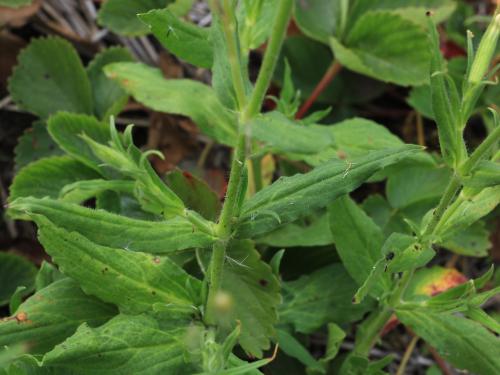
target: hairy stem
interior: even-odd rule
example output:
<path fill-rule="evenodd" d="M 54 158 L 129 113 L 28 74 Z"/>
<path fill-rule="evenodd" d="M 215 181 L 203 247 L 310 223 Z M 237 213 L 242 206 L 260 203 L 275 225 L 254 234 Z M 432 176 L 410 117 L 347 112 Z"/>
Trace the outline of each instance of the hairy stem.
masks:
<path fill-rule="evenodd" d="M 357 336 L 354 349 L 355 354 L 363 357 L 367 357 L 371 349 L 377 340 L 382 330 L 392 315 L 393 313 L 392 309 L 388 307 L 382 307 L 377 310 L 373 311 L 366 321 L 366 325 L 363 330 L 361 335 Z"/>
<path fill-rule="evenodd" d="M 303 118 L 310 108 L 315 102 L 320 95 L 328 86 L 341 70 L 342 66 L 338 61 L 334 61 L 330 66 L 307 100 L 301 107 L 297 113 L 295 117 L 299 119 Z"/>
<path fill-rule="evenodd" d="M 293 4 L 293 0 L 279 0 L 279 8 L 274 22 L 272 35 L 270 37 L 256 83 L 251 98 L 243 116 L 243 124 L 259 112 L 270 84 L 276 66 L 283 41 L 286 35 L 286 32 L 291 14 Z"/>
<path fill-rule="evenodd" d="M 224 31 L 225 37 L 228 42 L 231 68 L 236 92 L 241 91 L 238 97 L 240 108 L 244 108 L 240 115 L 238 129 L 239 135 L 232 162 L 226 197 L 219 219 L 217 227 L 217 234 L 220 239 L 214 246 L 209 271 L 209 289 L 206 308 L 205 319 L 207 324 L 212 325 L 216 324 L 216 298 L 221 285 L 226 248 L 229 243 L 237 201 L 237 196 L 241 186 L 241 179 L 246 157 L 246 137 L 245 126 L 248 121 L 259 112 L 274 71 L 291 13 L 292 5 L 292 0 L 281 0 L 274 23 L 273 31 L 264 58 L 255 87 L 247 104 L 244 92 L 242 72 L 237 46 L 236 29 L 233 14 L 232 1 L 224 0 Z"/>

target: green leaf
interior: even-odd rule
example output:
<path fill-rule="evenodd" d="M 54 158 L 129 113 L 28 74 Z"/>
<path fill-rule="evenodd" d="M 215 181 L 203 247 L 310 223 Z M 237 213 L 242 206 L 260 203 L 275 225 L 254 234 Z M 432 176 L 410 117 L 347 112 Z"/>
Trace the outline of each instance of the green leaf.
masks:
<path fill-rule="evenodd" d="M 232 307 L 226 314 L 222 314 L 220 324 L 228 326 L 231 331 L 238 319 L 241 323 L 241 334 L 239 338 L 239 343 L 245 351 L 255 357 L 262 357 L 262 351 L 270 348 L 270 338 L 275 335 L 274 325 L 277 321 L 277 307 L 281 301 L 279 292 L 280 286 L 278 281 L 270 266 L 262 261 L 258 252 L 251 241 L 234 241 L 230 246 L 223 272 L 223 278 L 221 289 L 228 294 L 233 302 Z"/>
<path fill-rule="evenodd" d="M 116 307 L 106 304 L 93 297 L 84 294 L 75 281 L 66 278 L 55 282 L 42 289 L 22 303 L 12 317 L 0 320 L 0 346 L 11 345 L 18 343 L 27 343 L 30 353 L 43 353 L 52 349 L 54 345 L 58 344 L 73 333 L 79 325 L 85 322 L 92 326 L 97 326 L 105 322 L 117 313 Z"/>
<path fill-rule="evenodd" d="M 220 17 L 215 16 L 212 20 L 210 35 L 213 45 L 214 52 L 212 70 L 212 88 L 223 105 L 229 109 L 234 110 L 238 110 L 239 104 L 232 77 L 231 69 L 231 63 L 229 57 L 229 52 L 223 26 Z M 247 77 L 243 78 L 245 93 L 248 95 L 251 90 L 251 84 L 248 79 L 248 69 L 246 70 L 248 62 L 241 52 L 241 47 L 238 50 L 238 64 L 241 77 Z"/>
<path fill-rule="evenodd" d="M 0 252 L 0 307 L 8 303 L 9 303 L 10 298 L 19 286 L 27 287 L 22 294 L 24 296 L 30 293 L 34 290 L 35 278 L 37 271 L 36 267 L 29 261 L 25 258 L 14 254 L 4 252 Z"/>
<path fill-rule="evenodd" d="M 164 47 L 181 59 L 194 65 L 207 69 L 212 67 L 214 50 L 212 43 L 209 38 L 210 32 L 205 28 L 200 27 L 182 20 L 168 9 L 157 9 L 138 15 L 139 19 L 149 26 L 151 31 Z"/>
<path fill-rule="evenodd" d="M 281 350 L 286 354 L 291 357 L 295 358 L 307 367 L 313 369 L 322 373 L 324 373 L 324 369 L 322 366 L 309 352 L 296 338 L 286 331 L 278 328 L 277 333 L 278 342 Z"/>
<path fill-rule="evenodd" d="M 35 289 L 37 292 L 58 280 L 66 277 L 53 265 L 46 261 L 42 261 L 40 268 L 36 276 L 35 283 Z"/>
<path fill-rule="evenodd" d="M 63 154 L 63 152 L 51 138 L 47 130 L 47 126 L 42 121 L 37 121 L 33 123 L 32 127 L 28 129 L 19 137 L 17 145 L 15 148 L 15 170 L 18 171 L 22 168 L 30 163 L 45 157 L 48 157 Z"/>
<path fill-rule="evenodd" d="M 468 187 L 481 188 L 493 186 L 500 185 L 500 163 L 486 160 L 482 160 L 472 172 L 470 176 L 467 176 L 464 180 L 464 185 Z"/>
<path fill-rule="evenodd" d="M 216 240 L 213 236 L 199 231 L 185 217 L 177 217 L 169 220 L 159 221 L 149 221 L 129 218 L 101 210 L 96 210 L 69 203 L 48 199 L 23 198 L 17 200 L 10 205 L 11 213 L 17 218 L 35 220 L 40 215 L 46 218 L 56 225 L 70 232 L 78 232 L 96 244 L 114 248 L 118 248 L 136 252 L 145 252 L 157 254 L 165 254 L 191 248 L 207 248 Z"/>
<path fill-rule="evenodd" d="M 330 43 L 336 58 L 341 64 L 354 71 L 383 81 L 390 82 L 405 86 L 422 84 L 428 81 L 429 59 L 428 41 L 425 33 L 421 28 L 400 16 L 386 12 L 369 12 L 364 14 L 349 31 L 345 39 L 341 40 L 331 37 Z"/>
<path fill-rule="evenodd" d="M 329 38 L 334 35 L 337 35 L 338 32 L 341 14 L 341 0 L 327 0 L 311 1 L 305 2 L 301 0 L 295 0 L 295 21 L 302 32 L 309 37 L 325 44 L 329 44 Z"/>
<path fill-rule="evenodd" d="M 329 204 L 338 197 L 355 189 L 376 172 L 400 161 L 414 154 L 421 149 L 417 146 L 407 145 L 402 147 L 382 150 L 369 153 L 365 156 L 347 161 L 332 160 L 305 174 L 298 174 L 291 177 L 281 178 L 276 182 L 260 191 L 244 203 L 237 229 L 239 237 L 249 236 L 257 237 L 287 223 L 297 219 Z"/>
<path fill-rule="evenodd" d="M 60 191 L 64 186 L 78 181 L 100 177 L 95 170 L 89 168 L 73 158 L 66 156 L 54 156 L 36 161 L 21 169 L 14 179 L 10 189 L 9 203 L 18 198 L 31 196 L 41 198 L 47 196 L 53 198 L 58 198 Z"/>
<path fill-rule="evenodd" d="M 164 8 L 173 0 L 107 0 L 100 8 L 98 16 L 98 23 L 116 33 L 131 36 L 136 36 L 143 35 L 148 33 L 148 27 L 136 17 L 138 14 L 147 12 L 153 9 Z"/>
<path fill-rule="evenodd" d="M 248 128 L 252 137 L 265 143 L 277 152 L 285 152 L 305 154 L 315 154 L 334 144 L 334 137 L 328 127 L 324 126 L 309 126 L 301 125 L 288 119 L 282 114 L 278 112 L 271 112 L 259 116 L 255 118 L 249 123 Z"/>
<path fill-rule="evenodd" d="M 370 303 L 353 305 L 351 300 L 356 290 L 356 284 L 340 264 L 332 264 L 307 275 L 303 276 L 296 280 L 283 283 L 284 295 L 284 302 L 280 307 L 279 313 L 281 322 L 292 324 L 297 331 L 304 333 L 311 333 L 317 330 L 326 323 L 333 322 L 340 324 L 346 324 L 360 319 L 370 307 Z"/>
<path fill-rule="evenodd" d="M 63 150 L 77 160 L 98 171 L 102 171 L 101 162 L 94 154 L 91 149 L 81 137 L 84 134 L 96 141 L 102 143 L 107 143 L 110 139 L 109 127 L 98 121 L 95 117 L 70 113 L 60 112 L 50 118 L 48 122 L 48 129 L 51 136 Z"/>
<path fill-rule="evenodd" d="M 426 265 L 435 255 L 435 251 L 429 246 L 422 246 L 415 237 L 395 232 L 390 235 L 385 242 L 382 249 L 382 252 L 387 261 L 386 266 L 386 270 L 393 273 L 407 271 Z"/>
<path fill-rule="evenodd" d="M 456 3 L 452 0 L 356 0 L 349 13 L 349 19 L 352 23 L 356 22 L 358 18 L 368 11 L 384 11 L 399 15 L 408 20 L 423 26 L 427 25 L 427 19 L 426 12 L 431 11 L 436 23 L 440 23 L 450 16 L 454 10 Z"/>
<path fill-rule="evenodd" d="M 443 57 L 441 53 L 439 35 L 433 22 L 429 19 L 428 23 L 430 31 L 431 51 L 430 77 L 432 109 L 437 126 L 441 151 L 443 157 L 447 164 L 454 167 L 462 162 L 462 160 L 467 154 L 463 144 L 462 127 L 466 124 L 460 124 L 461 103 L 455 82 L 451 79 L 447 72 Z"/>
<path fill-rule="evenodd" d="M 58 227 L 42 216 L 35 218 L 39 228 L 38 237 L 45 249 L 63 273 L 78 281 L 84 291 L 89 294 L 94 295 L 106 302 L 116 304 L 122 312 L 140 313 L 151 309 L 153 303 L 170 303 L 176 306 L 195 309 L 200 303 L 201 282 L 187 274 L 184 270 L 167 257 L 160 258 L 149 254 L 134 252 L 98 245 L 92 242 L 77 232 L 70 232 Z"/>
<path fill-rule="evenodd" d="M 197 212 L 207 219 L 215 221 L 221 208 L 221 203 L 219 198 L 215 192 L 209 187 L 207 183 L 186 171 L 175 170 L 168 173 L 165 177 L 166 183 L 174 193 L 182 199 L 186 207 Z"/>
<path fill-rule="evenodd" d="M 257 243 L 279 248 L 296 247 L 307 247 L 331 245 L 334 241 L 330 228 L 329 219 L 327 214 L 324 212 L 318 215 L 313 215 L 300 219 L 295 222 L 285 225 L 263 236 L 256 239 Z"/>
<path fill-rule="evenodd" d="M 203 133 L 224 144 L 233 145 L 236 139 L 235 116 L 225 108 L 217 97 L 212 88 L 199 82 L 182 79 L 164 79 L 160 70 L 137 63 L 116 63 L 106 66 L 105 71 L 107 76 L 118 81 L 126 91 L 133 95 L 136 100 L 153 109 L 158 111 L 182 115 L 189 117 L 195 122 Z"/>
<path fill-rule="evenodd" d="M 349 275 L 356 281 L 358 285 L 362 285 L 369 276 L 378 260 L 382 257 L 382 248 L 384 241 L 384 235 L 382 231 L 366 213 L 347 195 L 338 199 L 332 204 L 329 207 L 330 229 L 334 238 L 336 249 Z M 374 290 L 374 294 L 379 296 L 391 286 L 388 277 L 384 276 Z"/>
<path fill-rule="evenodd" d="M 186 340 L 189 328 L 184 326 L 184 321 L 175 328 L 164 329 L 160 322 L 149 316 L 143 315 L 131 316 L 119 315 L 102 326 L 97 328 L 91 328 L 85 324 L 80 326 L 76 333 L 43 357 L 43 365 L 71 370 L 78 374 L 135 374 L 160 373 L 176 375 L 194 373 L 194 367 L 187 363 L 185 357 L 187 353 Z"/>
<path fill-rule="evenodd" d="M 386 193 L 388 201 L 393 208 L 403 209 L 412 205 L 425 201 L 437 202 L 443 193 L 447 183 L 451 177 L 451 171 L 447 168 L 430 165 L 416 165 L 405 168 L 402 168 L 390 174 L 386 186 Z"/>
<path fill-rule="evenodd" d="M 304 161 L 313 166 L 318 166 L 332 159 L 349 160 L 353 158 L 364 156 L 372 150 L 381 150 L 400 146 L 404 144 L 399 138 L 391 133 L 387 128 L 372 121 L 360 118 L 353 118 L 330 126 L 318 125 L 309 125 L 310 128 L 317 128 L 319 133 L 328 132 L 331 134 L 329 138 L 335 140 L 331 146 L 326 148 L 315 154 L 288 154 L 293 159 L 299 159 Z M 417 160 L 423 160 L 422 153 L 411 156 Z"/>
<path fill-rule="evenodd" d="M 482 375 L 496 374 L 500 366 L 500 340 L 494 335 L 489 332 L 478 323 L 449 314 L 439 314 L 426 311 L 425 312 L 409 311 L 397 311 L 397 316 L 403 323 L 411 328 L 415 333 L 437 349 L 440 355 L 454 366 L 460 369 L 466 369 L 472 372 Z"/>
<path fill-rule="evenodd" d="M 445 241 L 455 235 L 495 209 L 500 202 L 500 186 L 484 188 L 477 194 L 469 198 L 463 199 L 455 208 L 444 224 L 439 229 L 435 235 L 443 241 Z"/>
<path fill-rule="evenodd" d="M 492 245 L 489 238 L 491 234 L 489 230 L 485 228 L 485 223 L 482 221 L 477 221 L 468 227 L 457 232 L 452 236 L 443 241 L 438 244 L 458 254 L 474 257 L 484 257 L 488 256 L 488 251 Z"/>
<path fill-rule="evenodd" d="M 106 120 L 111 116 L 117 115 L 124 107 L 128 99 L 127 93 L 115 82 L 105 76 L 103 69 L 106 65 L 117 62 L 132 61 L 134 60 L 127 49 L 120 47 L 111 47 L 95 55 L 93 59 L 87 67 L 87 74 L 92 87 L 94 103 L 94 113 L 99 119 Z"/>
<path fill-rule="evenodd" d="M 112 180 L 94 179 L 92 180 L 79 181 L 67 185 L 61 190 L 59 197 L 62 201 L 80 204 L 92 198 L 97 198 L 102 194 L 109 191 L 126 194 L 133 197 L 134 187 L 134 182 L 129 180 Z"/>
<path fill-rule="evenodd" d="M 241 46 L 244 54 L 248 52 L 248 50 L 260 48 L 262 44 L 264 44 L 272 30 L 273 22 L 277 8 L 274 0 L 260 0 L 256 1 L 250 0 L 239 2 L 236 14 L 241 42 Z"/>
<path fill-rule="evenodd" d="M 28 47 L 21 52 L 18 57 L 18 64 L 9 80 L 9 91 L 14 101 L 18 106 L 35 114 L 42 118 L 46 118 L 58 111 L 92 114 L 93 110 L 91 87 L 80 59 L 73 47 L 66 40 L 56 37 L 34 39 Z"/>

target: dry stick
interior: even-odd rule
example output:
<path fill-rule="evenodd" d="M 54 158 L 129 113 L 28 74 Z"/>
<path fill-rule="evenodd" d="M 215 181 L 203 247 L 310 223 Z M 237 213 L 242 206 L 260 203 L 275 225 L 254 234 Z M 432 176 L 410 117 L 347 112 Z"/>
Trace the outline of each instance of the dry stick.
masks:
<path fill-rule="evenodd" d="M 307 112 L 317 99 L 322 92 L 326 89 L 331 82 L 338 74 L 342 70 L 342 65 L 336 61 L 334 61 L 324 75 L 309 97 L 299 110 L 296 115 L 296 119 L 300 119 L 304 117 Z"/>
<path fill-rule="evenodd" d="M 416 111 L 415 113 L 416 117 L 416 122 L 417 134 L 418 144 L 422 146 L 426 146 L 425 141 L 425 136 L 423 122 L 422 115 Z"/>
<path fill-rule="evenodd" d="M 406 349 L 404 354 L 397 371 L 396 375 L 404 375 L 407 364 L 413 352 L 417 342 L 418 342 L 419 338 L 418 336 L 413 335 Z"/>

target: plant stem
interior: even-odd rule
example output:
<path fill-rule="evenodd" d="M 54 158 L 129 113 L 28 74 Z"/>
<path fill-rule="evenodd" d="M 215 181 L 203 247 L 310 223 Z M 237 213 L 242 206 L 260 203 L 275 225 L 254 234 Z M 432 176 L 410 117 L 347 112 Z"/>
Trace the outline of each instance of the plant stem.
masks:
<path fill-rule="evenodd" d="M 367 318 L 366 325 L 363 330 L 362 334 L 358 341 L 358 336 L 356 337 L 356 341 L 354 349 L 355 354 L 363 357 L 367 357 L 371 349 L 375 343 L 379 336 L 381 331 L 393 313 L 392 309 L 388 307 L 383 307 L 371 313 L 371 315 Z"/>
<path fill-rule="evenodd" d="M 408 362 L 413 352 L 417 342 L 418 342 L 419 338 L 418 336 L 413 336 L 406 349 L 404 354 L 397 371 L 396 375 L 404 375 L 406 368 Z"/>
<path fill-rule="evenodd" d="M 277 12 L 273 27 L 273 32 L 270 37 L 259 73 L 251 98 L 243 116 L 243 124 L 259 112 L 260 110 L 270 83 L 276 66 L 283 41 L 285 37 L 290 17 L 293 4 L 293 0 L 279 0 L 279 8 Z"/>
<path fill-rule="evenodd" d="M 414 270 L 410 270 L 403 272 L 403 275 L 402 275 L 397 288 L 394 292 L 390 299 L 389 304 L 394 307 L 395 307 L 400 303 L 403 296 L 413 276 L 414 272 Z"/>
<path fill-rule="evenodd" d="M 446 188 L 437 207 L 435 209 L 432 215 L 432 219 L 427 226 L 423 234 L 423 237 L 432 236 L 442 217 L 459 190 L 461 186 L 461 181 L 457 175 L 453 175 Z"/>
<path fill-rule="evenodd" d="M 262 164 L 262 158 L 261 156 L 257 156 L 251 159 L 253 181 L 255 193 L 261 190 L 263 186 L 262 171 L 261 162 Z"/>
<path fill-rule="evenodd" d="M 225 258 L 225 253 L 231 236 L 234 214 L 237 202 L 237 197 L 241 183 L 241 179 L 246 157 L 246 133 L 244 128 L 248 121 L 259 112 L 274 71 L 291 13 L 292 5 L 292 0 L 281 0 L 274 24 L 273 31 L 254 90 L 247 105 L 244 94 L 243 77 L 241 76 L 240 61 L 237 47 L 236 30 L 233 17 L 228 17 L 233 11 L 230 0 L 225 0 L 224 5 L 225 12 L 224 33 L 227 40 L 232 74 L 236 92 L 241 91 L 238 97 L 240 108 L 245 108 L 240 115 L 238 130 L 239 134 L 232 162 L 227 192 L 217 227 L 217 234 L 220 240 L 215 243 L 209 268 L 209 289 L 206 307 L 205 322 L 213 326 L 216 322 L 216 298 L 222 282 L 223 267 Z"/>
<path fill-rule="evenodd" d="M 223 25 L 224 33 L 227 44 L 232 80 L 240 111 L 246 106 L 246 98 L 244 78 L 242 74 L 240 54 L 239 46 L 237 38 L 237 28 L 233 6 L 233 2 L 230 0 L 224 0 L 223 13 Z"/>
<path fill-rule="evenodd" d="M 320 95 L 328 86 L 331 82 L 338 74 L 342 70 L 342 66 L 338 61 L 333 61 L 328 69 L 309 97 L 299 110 L 296 115 L 296 119 L 302 119 L 314 103 Z"/>

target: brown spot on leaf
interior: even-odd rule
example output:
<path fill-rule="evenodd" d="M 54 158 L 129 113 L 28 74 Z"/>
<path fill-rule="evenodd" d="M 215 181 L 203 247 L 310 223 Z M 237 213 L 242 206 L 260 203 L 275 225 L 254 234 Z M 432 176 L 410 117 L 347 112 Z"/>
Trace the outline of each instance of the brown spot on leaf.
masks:
<path fill-rule="evenodd" d="M 28 320 L 28 316 L 26 312 L 19 312 L 15 317 L 16 321 L 19 323 L 27 322 Z"/>
<path fill-rule="evenodd" d="M 161 260 L 159 257 L 155 257 L 153 260 L 154 263 L 156 264 L 160 264 Z"/>
<path fill-rule="evenodd" d="M 268 281 L 263 279 L 260 279 L 259 282 L 260 285 L 264 287 L 268 285 Z"/>
<path fill-rule="evenodd" d="M 338 150 L 337 153 L 338 158 L 342 160 L 346 159 L 347 158 L 347 154 L 342 150 Z"/>

